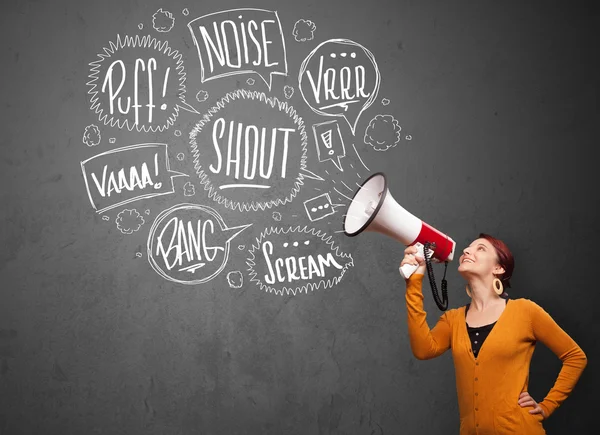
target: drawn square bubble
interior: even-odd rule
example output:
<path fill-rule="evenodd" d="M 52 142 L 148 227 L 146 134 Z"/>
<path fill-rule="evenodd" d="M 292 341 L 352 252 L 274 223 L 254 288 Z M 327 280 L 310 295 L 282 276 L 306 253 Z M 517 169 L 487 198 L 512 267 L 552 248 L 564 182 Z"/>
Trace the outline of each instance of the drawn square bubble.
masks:
<path fill-rule="evenodd" d="M 331 201 L 330 197 L 328 193 L 323 194 L 308 200 L 304 202 L 304 206 L 309 219 L 313 222 L 334 214 L 335 210 Z"/>

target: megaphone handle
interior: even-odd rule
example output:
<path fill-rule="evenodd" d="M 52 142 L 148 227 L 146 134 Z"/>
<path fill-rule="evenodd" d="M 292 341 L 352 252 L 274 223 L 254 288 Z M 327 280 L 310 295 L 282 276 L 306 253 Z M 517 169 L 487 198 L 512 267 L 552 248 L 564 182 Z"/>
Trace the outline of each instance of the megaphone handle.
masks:
<path fill-rule="evenodd" d="M 419 267 L 411 264 L 405 264 L 399 268 L 400 274 L 406 279 L 408 279 L 414 272 L 414 271 Z"/>
<path fill-rule="evenodd" d="M 417 265 L 406 264 L 399 268 L 400 273 L 406 280 L 415 272 L 418 267 Z M 424 245 L 418 242 L 413 245 L 417 247 L 417 254 L 421 257 L 425 258 L 424 253 Z M 428 255 L 430 258 L 433 253 L 433 251 L 429 250 Z"/>

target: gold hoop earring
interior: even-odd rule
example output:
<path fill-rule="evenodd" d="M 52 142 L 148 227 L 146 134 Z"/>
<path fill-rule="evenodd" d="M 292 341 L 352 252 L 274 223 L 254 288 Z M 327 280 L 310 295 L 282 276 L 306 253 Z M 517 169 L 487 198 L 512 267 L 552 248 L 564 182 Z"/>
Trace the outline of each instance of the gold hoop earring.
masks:
<path fill-rule="evenodd" d="M 471 293 L 469 289 L 469 287 L 467 284 L 466 288 L 466 292 L 469 297 L 472 297 Z"/>
<path fill-rule="evenodd" d="M 500 279 L 496 278 L 493 281 L 493 286 L 495 291 L 497 295 L 502 295 L 502 294 L 504 291 L 503 285 Z"/>

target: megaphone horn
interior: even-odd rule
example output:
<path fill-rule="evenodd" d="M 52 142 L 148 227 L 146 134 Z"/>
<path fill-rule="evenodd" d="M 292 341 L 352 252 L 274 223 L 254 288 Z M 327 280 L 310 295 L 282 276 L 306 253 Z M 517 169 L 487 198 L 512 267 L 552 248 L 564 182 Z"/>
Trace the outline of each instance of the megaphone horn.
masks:
<path fill-rule="evenodd" d="M 424 257 L 422 247 L 429 241 L 432 252 L 428 252 L 428 256 L 434 261 L 439 263 L 452 261 L 456 244 L 451 238 L 410 213 L 397 203 L 389 192 L 386 178 L 383 173 L 379 172 L 370 176 L 359 188 L 354 195 L 346 213 L 343 225 L 345 234 L 351 238 L 363 232 L 377 232 L 388 236 L 407 246 L 416 245 L 420 250 L 420 255 Z M 408 278 L 418 267 L 406 264 L 401 270 L 404 277 Z"/>

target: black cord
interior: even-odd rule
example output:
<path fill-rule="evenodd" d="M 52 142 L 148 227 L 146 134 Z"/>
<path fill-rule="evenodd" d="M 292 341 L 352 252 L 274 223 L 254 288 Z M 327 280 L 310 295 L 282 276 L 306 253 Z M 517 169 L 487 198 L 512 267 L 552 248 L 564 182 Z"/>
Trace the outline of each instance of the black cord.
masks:
<path fill-rule="evenodd" d="M 427 254 L 430 247 L 433 243 L 426 242 L 423 248 L 426 265 L 433 296 L 437 306 L 442 311 L 446 311 L 448 307 L 448 301 L 447 282 L 445 278 L 448 264 L 448 261 L 445 261 L 444 275 L 441 282 L 442 299 L 440 299 L 435 279 L 430 257 Z M 435 244 L 432 245 L 435 247 Z"/>

